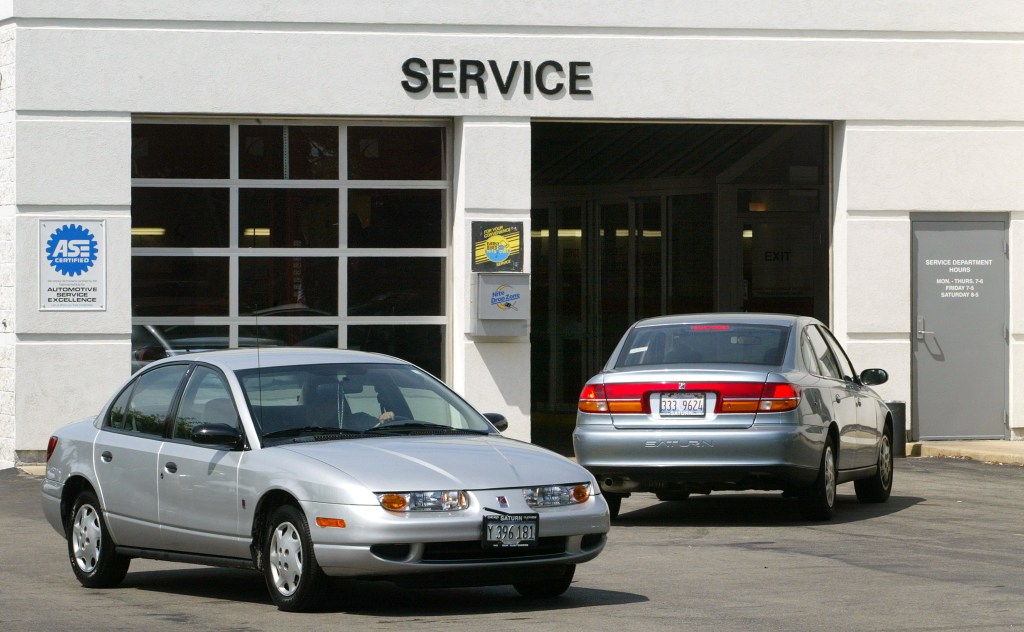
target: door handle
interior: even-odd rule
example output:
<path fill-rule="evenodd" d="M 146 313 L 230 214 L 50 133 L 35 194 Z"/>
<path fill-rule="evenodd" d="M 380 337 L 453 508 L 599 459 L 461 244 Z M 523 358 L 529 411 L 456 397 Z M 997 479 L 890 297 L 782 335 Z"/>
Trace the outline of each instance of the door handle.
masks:
<path fill-rule="evenodd" d="M 934 335 L 936 333 L 933 331 L 929 331 L 925 330 L 925 322 L 923 317 L 918 317 L 918 325 L 916 333 L 917 340 L 923 340 L 926 334 L 930 334 Z"/>
<path fill-rule="evenodd" d="M 837 394 L 834 399 L 835 399 L 835 403 L 840 403 L 842 398 L 841 397 L 841 396 Z"/>
<path fill-rule="evenodd" d="M 108 463 L 112 461 L 112 453 L 109 451 L 105 451 L 101 453 L 101 460 Z"/>
<path fill-rule="evenodd" d="M 165 465 L 165 470 L 169 473 L 176 473 L 177 469 L 177 467 L 176 463 L 172 462 L 167 462 Z"/>

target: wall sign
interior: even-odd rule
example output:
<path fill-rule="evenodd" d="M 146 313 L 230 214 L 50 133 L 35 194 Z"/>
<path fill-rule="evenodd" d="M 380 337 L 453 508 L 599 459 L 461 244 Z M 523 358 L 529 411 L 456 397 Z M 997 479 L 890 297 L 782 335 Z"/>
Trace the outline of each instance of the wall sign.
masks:
<path fill-rule="evenodd" d="M 506 65 L 499 64 L 496 60 L 456 59 L 426 59 L 415 57 L 404 60 L 401 70 L 406 78 L 401 83 L 403 89 L 411 95 L 429 91 L 435 94 L 469 94 L 472 88 L 478 95 L 485 95 L 489 86 L 496 88 L 501 95 L 507 96 L 517 91 L 525 95 L 532 95 L 535 88 L 541 95 L 552 96 L 567 94 L 571 96 L 590 95 L 592 64 L 587 61 L 570 61 L 564 64 L 554 60 L 546 60 L 538 62 L 514 60 Z"/>
<path fill-rule="evenodd" d="M 39 310 L 46 311 L 105 310 L 106 271 L 105 221 L 39 220 L 39 263 L 40 297 Z"/>
<path fill-rule="evenodd" d="M 521 246 L 523 227 L 523 222 L 490 222 L 472 221 L 473 259 L 471 268 L 472 272 L 519 272 L 523 270 L 523 255 Z"/>
<path fill-rule="evenodd" d="M 985 270 L 993 264 L 993 259 L 927 259 L 924 264 L 930 267 L 934 266 L 936 273 L 935 283 L 940 298 L 948 300 L 971 300 L 981 298 L 985 280 Z"/>

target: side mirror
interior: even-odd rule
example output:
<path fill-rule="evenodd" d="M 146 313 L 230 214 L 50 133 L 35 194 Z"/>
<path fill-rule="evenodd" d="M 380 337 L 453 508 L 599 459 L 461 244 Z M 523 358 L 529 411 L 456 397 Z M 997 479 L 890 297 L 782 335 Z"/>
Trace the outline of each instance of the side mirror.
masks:
<path fill-rule="evenodd" d="M 863 385 L 870 386 L 882 384 L 888 381 L 889 375 L 884 369 L 876 368 L 871 368 L 861 372 L 860 377 L 860 381 Z"/>
<path fill-rule="evenodd" d="M 196 443 L 203 445 L 223 446 L 234 449 L 241 445 L 241 434 L 237 428 L 224 424 L 198 424 L 191 430 L 191 440 Z"/>
<path fill-rule="evenodd" d="M 501 413 L 484 413 L 484 417 L 500 432 L 504 432 L 508 427 L 508 421 Z"/>

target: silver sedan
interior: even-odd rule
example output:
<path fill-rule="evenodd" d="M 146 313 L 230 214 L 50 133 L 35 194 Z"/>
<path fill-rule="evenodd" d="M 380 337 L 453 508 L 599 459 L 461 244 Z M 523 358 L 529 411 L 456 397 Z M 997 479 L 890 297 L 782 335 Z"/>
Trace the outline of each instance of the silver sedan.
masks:
<path fill-rule="evenodd" d="M 863 502 L 885 502 L 891 493 L 893 470 L 893 419 L 888 407 L 870 387 L 888 381 L 884 369 L 871 368 L 858 373 L 837 340 L 823 324 L 811 318 L 760 314 L 698 314 L 660 317 L 637 322 L 628 329 L 602 372 L 588 381 L 581 394 L 573 439 L 577 461 L 596 476 L 615 518 L 623 497 L 635 492 L 655 492 L 661 500 L 684 500 L 692 493 L 710 493 L 715 490 L 779 490 L 798 499 L 802 516 L 815 521 L 832 518 L 837 484 L 854 481 L 857 497 Z"/>
<path fill-rule="evenodd" d="M 119 584 L 135 557 L 261 570 L 273 601 L 283 610 L 306 610 L 322 596 L 326 575 L 384 579 L 411 586 L 511 584 L 525 596 L 556 596 L 568 589 L 577 564 L 591 560 L 603 550 L 609 528 L 609 510 L 592 475 L 569 460 L 539 447 L 500 436 L 507 423 L 500 414 L 481 415 L 438 380 L 400 359 L 358 352 L 282 348 L 227 351 L 172 357 L 149 364 L 116 392 L 98 416 L 62 427 L 50 438 L 42 497 L 44 513 L 52 526 L 66 538 L 71 570 L 86 587 L 107 587 Z"/>

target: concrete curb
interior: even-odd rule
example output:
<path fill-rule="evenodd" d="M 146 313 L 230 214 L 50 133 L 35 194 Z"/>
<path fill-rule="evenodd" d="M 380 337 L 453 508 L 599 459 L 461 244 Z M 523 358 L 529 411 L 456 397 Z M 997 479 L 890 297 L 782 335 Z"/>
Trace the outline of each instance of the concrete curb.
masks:
<path fill-rule="evenodd" d="M 907 443 L 906 451 L 908 457 L 934 457 L 961 458 L 990 463 L 1024 466 L 1024 441 L 976 440 L 978 441 L 935 441 Z"/>

